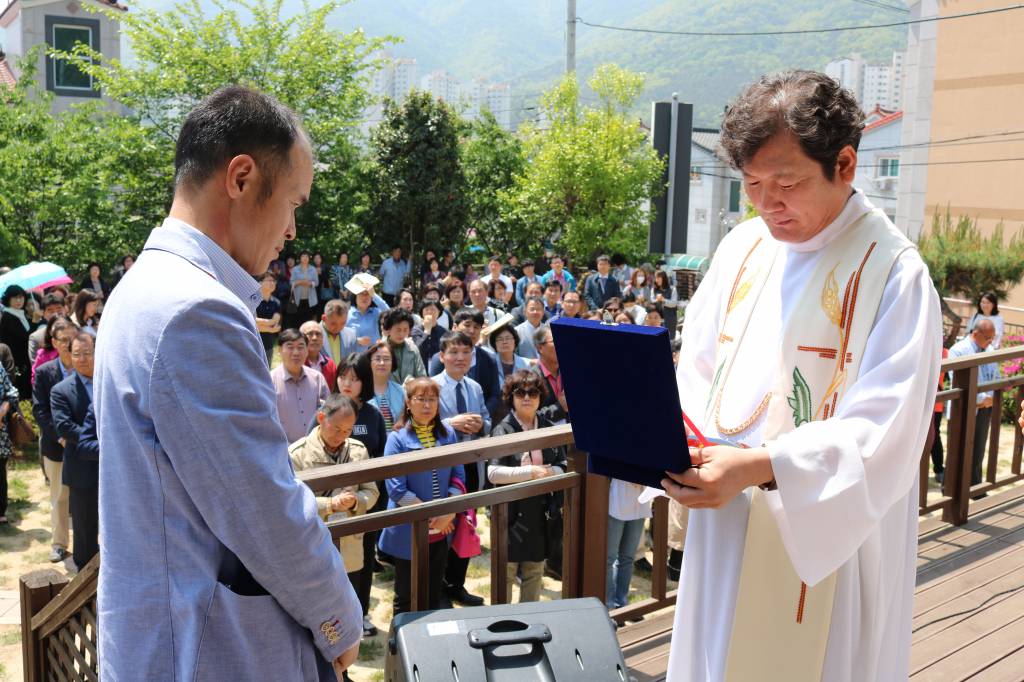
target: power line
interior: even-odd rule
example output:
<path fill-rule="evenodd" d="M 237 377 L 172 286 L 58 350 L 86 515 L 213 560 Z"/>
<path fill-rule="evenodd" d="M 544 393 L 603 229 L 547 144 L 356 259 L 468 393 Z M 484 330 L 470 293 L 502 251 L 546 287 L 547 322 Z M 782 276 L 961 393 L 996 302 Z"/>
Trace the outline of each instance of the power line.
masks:
<path fill-rule="evenodd" d="M 909 13 L 909 8 L 892 5 L 876 0 L 852 0 L 854 1 L 872 7 L 905 13 Z"/>
<path fill-rule="evenodd" d="M 814 29 L 803 29 L 772 31 L 680 31 L 627 27 L 591 23 L 577 16 L 578 22 L 589 27 L 626 32 L 696 37 L 742 37 L 796 35 L 817 34 L 899 27 L 1006 12 L 1024 9 L 1024 3 L 1011 6 L 944 16 L 939 16 L 878 24 Z"/>
<path fill-rule="evenodd" d="M 980 140 L 984 138 L 1001 138 L 1015 135 L 1024 134 L 1024 130 L 1016 130 L 998 133 L 978 134 L 941 140 L 933 140 L 925 142 L 915 143 L 909 143 L 905 145 L 897 145 L 881 147 L 869 147 L 858 149 L 858 153 L 865 151 L 869 151 L 899 149 L 909 149 L 926 147 L 951 146 L 955 143 L 962 143 L 966 141 L 973 141 Z M 997 139 L 999 140 L 988 140 L 985 142 L 998 142 L 1007 140 Z M 976 144 L 983 142 L 972 142 Z"/>

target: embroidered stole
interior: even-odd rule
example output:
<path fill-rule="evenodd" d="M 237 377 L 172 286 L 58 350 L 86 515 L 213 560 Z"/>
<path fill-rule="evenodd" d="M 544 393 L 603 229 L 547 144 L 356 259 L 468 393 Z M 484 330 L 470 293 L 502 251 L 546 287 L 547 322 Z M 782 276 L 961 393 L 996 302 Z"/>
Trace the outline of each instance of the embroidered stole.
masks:
<path fill-rule="evenodd" d="M 866 343 L 890 272 L 900 253 L 913 246 L 878 209 L 864 214 L 826 247 L 783 332 L 783 344 L 776 360 L 778 375 L 771 392 L 763 398 L 749 418 L 736 425 L 721 425 L 719 412 L 735 357 L 740 351 L 763 352 L 763 339 L 748 333 L 749 320 L 772 269 L 778 266 L 780 246 L 768 237 L 757 238 L 741 263 L 729 295 L 716 354 L 715 373 L 708 400 L 706 420 L 714 419 L 719 433 L 726 437 L 744 433 L 765 417 L 764 441 L 771 440 L 807 422 L 831 418 L 849 385 L 856 380 Z M 767 678 L 797 682 L 820 682 L 829 633 L 836 578 L 834 573 L 811 588 L 801 581 L 790 562 L 771 510 L 781 505 L 778 493 L 753 490 L 725 679 L 730 682 Z"/>

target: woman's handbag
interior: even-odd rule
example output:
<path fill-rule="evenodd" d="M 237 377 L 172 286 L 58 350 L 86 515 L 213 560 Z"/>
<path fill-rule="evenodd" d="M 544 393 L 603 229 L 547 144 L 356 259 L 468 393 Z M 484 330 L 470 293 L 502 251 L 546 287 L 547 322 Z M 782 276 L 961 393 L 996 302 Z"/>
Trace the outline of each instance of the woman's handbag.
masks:
<path fill-rule="evenodd" d="M 16 449 L 37 441 L 38 435 L 19 410 L 15 410 L 10 415 L 8 422 L 8 428 L 10 438 Z"/>
<path fill-rule="evenodd" d="M 451 547 L 460 558 L 467 559 L 481 554 L 481 542 L 476 530 L 476 509 L 469 509 L 456 515 L 455 526 L 452 536 Z M 459 479 L 452 479 L 453 485 L 461 490 L 464 495 L 466 490 L 464 485 Z"/>

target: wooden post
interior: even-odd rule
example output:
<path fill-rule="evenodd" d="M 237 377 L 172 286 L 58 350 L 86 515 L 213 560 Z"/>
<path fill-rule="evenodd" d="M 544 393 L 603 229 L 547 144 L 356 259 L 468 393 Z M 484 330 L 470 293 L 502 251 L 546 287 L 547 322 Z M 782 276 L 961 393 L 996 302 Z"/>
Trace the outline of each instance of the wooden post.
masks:
<path fill-rule="evenodd" d="M 588 472 L 583 490 L 583 504 L 580 555 L 580 566 L 581 574 L 580 597 L 597 597 L 603 602 L 606 598 L 606 568 L 608 512 L 608 499 L 610 478 Z"/>
<path fill-rule="evenodd" d="M 68 578 L 53 569 L 42 569 L 21 576 L 19 580 L 19 592 L 24 675 L 25 682 L 41 682 L 46 679 L 46 658 L 40 641 L 36 638 L 31 626 L 32 617 L 41 611 L 69 582 Z"/>
<path fill-rule="evenodd" d="M 993 403 L 990 415 L 989 434 L 989 440 L 986 452 L 986 467 L 985 480 L 990 483 L 996 482 L 998 464 L 997 460 L 999 447 L 1003 390 L 997 390 L 993 392 Z"/>
<path fill-rule="evenodd" d="M 581 485 L 572 487 L 564 491 L 563 514 L 562 578 L 562 598 L 566 599 L 580 597 L 580 579 L 581 561 L 579 540 L 581 524 L 582 504 Z M 575 449 L 574 444 L 568 447 L 568 470 L 586 476 L 587 460 L 586 454 Z"/>
<path fill-rule="evenodd" d="M 962 389 L 962 392 L 954 402 L 948 429 L 947 452 L 947 465 L 945 470 L 944 493 L 953 499 L 943 512 L 943 520 L 954 525 L 964 525 L 967 521 L 970 498 L 970 485 L 973 444 L 975 428 L 978 375 L 978 365 L 967 368 L 953 371 L 953 387 Z"/>
<path fill-rule="evenodd" d="M 653 547 L 652 592 L 652 598 L 659 600 L 666 599 L 667 589 L 668 531 L 668 499 L 664 497 L 657 497 L 653 503 L 652 534 Z"/>
<path fill-rule="evenodd" d="M 508 604 L 510 587 L 507 580 L 508 550 L 508 523 L 509 513 L 507 503 L 493 505 L 490 522 L 491 563 L 491 595 L 490 604 Z"/>
<path fill-rule="evenodd" d="M 1024 435 L 1020 428 L 1014 428 L 1014 445 L 1011 464 L 1011 470 L 1014 475 L 1020 475 L 1022 466 L 1022 452 L 1024 452 Z M 1019 406 L 1024 399 L 1024 385 L 1020 385 L 1015 392 L 1015 400 L 1014 405 Z"/>
<path fill-rule="evenodd" d="M 412 523 L 411 590 L 411 611 L 423 611 L 429 609 L 429 520 L 420 520 Z"/>

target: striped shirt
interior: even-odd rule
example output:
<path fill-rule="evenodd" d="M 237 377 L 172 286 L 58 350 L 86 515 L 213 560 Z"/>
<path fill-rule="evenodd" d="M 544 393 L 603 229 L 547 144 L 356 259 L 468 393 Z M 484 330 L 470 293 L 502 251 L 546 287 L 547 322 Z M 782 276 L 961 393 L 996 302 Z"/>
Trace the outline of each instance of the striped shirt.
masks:
<path fill-rule="evenodd" d="M 435 446 L 437 441 L 433 431 L 434 421 L 429 424 L 423 426 L 413 421 L 413 426 L 416 434 L 420 442 L 424 449 L 430 448 Z M 439 479 L 437 469 L 431 470 L 432 478 L 432 499 L 437 499 L 441 497 L 441 493 Z"/>

